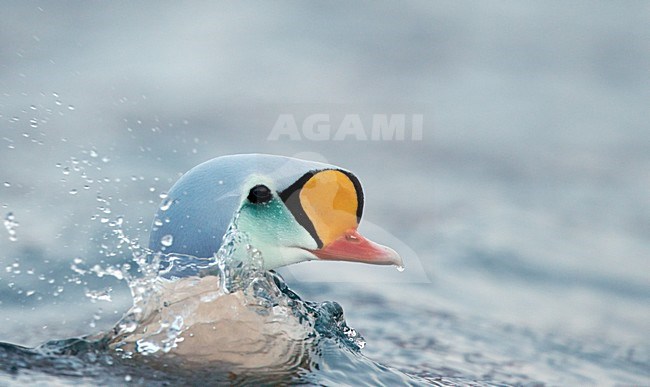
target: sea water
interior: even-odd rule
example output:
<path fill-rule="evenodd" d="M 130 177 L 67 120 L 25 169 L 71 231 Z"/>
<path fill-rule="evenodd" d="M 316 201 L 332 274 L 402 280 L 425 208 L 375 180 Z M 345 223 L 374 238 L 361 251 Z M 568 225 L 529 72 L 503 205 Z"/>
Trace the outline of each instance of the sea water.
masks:
<path fill-rule="evenodd" d="M 534 331 L 526 327 L 472 318 L 422 303 L 400 302 L 367 290 L 350 296 L 352 284 L 302 284 L 304 293 L 317 298 L 319 293 L 332 294 L 349 302 L 343 306 L 335 301 L 311 302 L 292 291 L 280 274 L 263 270 L 263 253 L 255 248 L 246 234 L 231 226 L 218 253 L 209 258 L 153 253 L 132 241 L 122 232 L 119 221 L 114 226 L 114 237 L 129 247 L 132 256 L 119 267 L 85 267 L 81 259 L 72 260 L 71 270 L 82 277 L 112 277 L 128 284 L 131 294 L 132 306 L 111 329 L 76 338 L 58 338 L 33 348 L 7 343 L 0 344 L 0 382 L 12 384 L 36 383 L 83 384 L 139 384 L 154 385 L 231 383 L 236 384 L 279 383 L 311 384 L 446 385 L 505 385 L 646 383 L 649 371 L 649 353 L 645 347 L 617 344 L 606 337 L 588 338 Z M 344 307 L 354 308 L 363 332 L 369 332 L 374 340 L 368 342 L 359 331 L 349 326 L 344 316 Z M 109 294 L 96 292 L 86 296 L 110 302 Z"/>

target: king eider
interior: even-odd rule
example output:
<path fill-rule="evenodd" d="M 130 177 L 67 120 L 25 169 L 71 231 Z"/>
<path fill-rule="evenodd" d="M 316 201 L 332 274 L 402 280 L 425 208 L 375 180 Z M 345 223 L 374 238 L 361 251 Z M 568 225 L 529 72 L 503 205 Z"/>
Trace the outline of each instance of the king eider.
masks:
<path fill-rule="evenodd" d="M 234 217 L 238 213 L 238 229 L 249 236 L 251 244 L 263 254 L 264 268 L 268 270 L 295 263 L 312 260 L 340 260 L 382 265 L 403 265 L 400 256 L 393 250 L 364 238 L 357 230 L 363 213 L 364 197 L 360 182 L 354 174 L 336 166 L 287 157 L 261 154 L 242 154 L 215 158 L 196 166 L 181 177 L 172 187 L 156 214 L 150 238 L 149 246 L 152 251 L 206 258 L 213 257 L 220 247 L 222 239 Z"/>
<path fill-rule="evenodd" d="M 359 180 L 351 172 L 335 166 L 286 157 L 256 154 L 219 157 L 196 166 L 180 178 L 172 187 L 155 215 L 149 246 L 154 254 L 164 257 L 174 256 L 189 260 L 215 257 L 231 224 L 235 224 L 238 231 L 245 232 L 251 244 L 262 253 L 263 269 L 269 270 L 294 263 L 311 260 L 339 260 L 384 265 L 403 265 L 400 256 L 393 250 L 368 240 L 357 231 L 363 210 L 364 198 Z M 173 363 L 184 369 L 224 367 L 229 372 L 242 369 L 281 372 L 293 372 L 310 359 L 316 337 L 309 321 L 294 314 L 291 304 L 279 301 L 270 309 L 245 290 L 222 291 L 221 277 L 190 270 L 175 272 L 163 269 L 155 284 L 153 296 L 139 301 L 116 327 L 108 345 L 123 354 L 168 355 L 151 359 L 148 366 L 168 369 Z"/>

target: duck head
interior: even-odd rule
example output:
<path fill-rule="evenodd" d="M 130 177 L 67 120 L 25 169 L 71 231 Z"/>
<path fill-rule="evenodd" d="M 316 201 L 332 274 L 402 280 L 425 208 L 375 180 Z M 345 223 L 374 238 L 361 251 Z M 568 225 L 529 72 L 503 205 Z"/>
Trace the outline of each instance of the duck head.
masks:
<path fill-rule="evenodd" d="M 335 166 L 286 157 L 260 154 L 247 154 L 220 157 L 196 166 L 180 178 L 173 186 L 156 214 L 149 244 L 150 250 L 201 257 L 211 257 L 218 251 L 224 235 L 236 215 L 238 230 L 247 233 L 251 244 L 263 253 L 265 270 L 309 260 L 338 260 L 383 265 L 402 265 L 402 260 L 394 250 L 366 239 L 357 230 L 363 213 L 364 195 L 359 180 L 350 172 Z"/>

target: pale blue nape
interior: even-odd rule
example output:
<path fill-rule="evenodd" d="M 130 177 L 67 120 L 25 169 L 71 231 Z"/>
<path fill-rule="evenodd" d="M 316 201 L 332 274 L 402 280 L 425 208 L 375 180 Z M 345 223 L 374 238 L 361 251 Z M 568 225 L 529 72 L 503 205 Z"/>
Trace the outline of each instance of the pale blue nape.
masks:
<path fill-rule="evenodd" d="M 238 211 L 257 177 L 272 182 L 276 191 L 282 191 L 308 172 L 318 170 L 340 168 L 325 164 L 280 156 L 257 154 L 246 154 L 220 157 L 210 160 L 195 167 L 182 176 L 173 186 L 157 212 L 150 236 L 149 247 L 152 251 L 188 255 L 204 258 L 211 257 L 218 251 L 225 233 L 234 215 Z"/>

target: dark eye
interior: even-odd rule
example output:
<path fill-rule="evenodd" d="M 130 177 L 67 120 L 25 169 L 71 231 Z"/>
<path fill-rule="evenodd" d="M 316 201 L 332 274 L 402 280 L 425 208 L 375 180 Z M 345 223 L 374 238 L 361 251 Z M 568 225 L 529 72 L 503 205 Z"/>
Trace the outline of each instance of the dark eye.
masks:
<path fill-rule="evenodd" d="M 272 199 L 272 193 L 270 189 L 264 185 L 256 185 L 251 189 L 247 198 L 250 202 L 255 204 L 262 203 L 266 203 Z"/>

